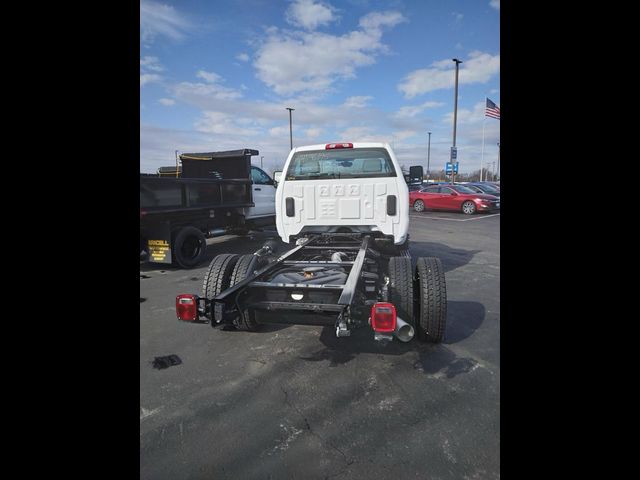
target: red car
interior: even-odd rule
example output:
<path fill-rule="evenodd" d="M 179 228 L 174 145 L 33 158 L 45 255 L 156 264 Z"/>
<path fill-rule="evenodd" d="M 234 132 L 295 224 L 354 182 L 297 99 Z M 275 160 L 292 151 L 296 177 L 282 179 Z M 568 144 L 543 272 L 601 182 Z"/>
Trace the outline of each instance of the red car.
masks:
<path fill-rule="evenodd" d="M 418 191 L 409 192 L 410 205 L 417 212 L 421 212 L 426 209 L 441 210 L 461 211 L 466 214 L 472 214 L 482 211 L 492 211 L 500 209 L 500 198 L 487 194 L 480 194 L 463 185 L 435 185 L 426 187 Z"/>

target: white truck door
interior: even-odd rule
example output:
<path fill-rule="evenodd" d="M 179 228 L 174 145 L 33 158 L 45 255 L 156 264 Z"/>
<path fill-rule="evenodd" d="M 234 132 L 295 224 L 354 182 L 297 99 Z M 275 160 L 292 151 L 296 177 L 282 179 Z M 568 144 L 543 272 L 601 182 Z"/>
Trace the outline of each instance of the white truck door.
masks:
<path fill-rule="evenodd" d="M 273 181 L 264 171 L 257 167 L 252 166 L 251 171 L 253 198 L 255 206 L 247 209 L 246 218 L 254 218 L 275 215 L 275 198 L 276 188 Z"/>

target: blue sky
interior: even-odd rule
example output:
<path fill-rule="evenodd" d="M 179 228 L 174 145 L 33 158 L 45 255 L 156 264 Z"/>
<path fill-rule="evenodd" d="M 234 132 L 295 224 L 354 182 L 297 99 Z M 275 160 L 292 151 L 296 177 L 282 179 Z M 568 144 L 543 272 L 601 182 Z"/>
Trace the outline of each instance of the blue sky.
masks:
<path fill-rule="evenodd" d="M 431 170 L 443 169 L 452 143 L 455 57 L 460 59 L 457 142 L 461 173 L 479 169 L 481 163 L 483 124 L 485 129 L 484 163 L 498 160 L 499 120 L 484 117 L 484 96 L 500 104 L 499 0 L 409 0 L 401 1 L 355 0 L 327 1 L 305 0 L 273 0 L 159 1 L 142 0 L 140 34 L 140 167 L 142 172 L 154 172 L 159 166 L 175 164 L 175 149 L 184 152 L 256 148 L 261 154 L 252 161 L 259 166 L 261 155 L 268 173 L 281 168 L 289 152 L 289 116 L 285 107 L 293 107 L 293 146 L 344 141 L 388 141 L 402 164 L 427 166 L 427 131 L 431 131 Z"/>

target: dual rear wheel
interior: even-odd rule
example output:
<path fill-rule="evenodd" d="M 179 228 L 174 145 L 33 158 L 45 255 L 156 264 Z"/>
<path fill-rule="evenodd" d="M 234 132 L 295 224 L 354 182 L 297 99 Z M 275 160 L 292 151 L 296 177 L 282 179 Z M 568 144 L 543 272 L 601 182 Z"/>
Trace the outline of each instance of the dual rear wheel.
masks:
<path fill-rule="evenodd" d="M 440 259 L 433 257 L 418 257 L 415 269 L 412 269 L 411 259 L 404 257 L 392 257 L 389 261 L 389 300 L 396 308 L 397 316 L 406 322 L 412 325 L 419 340 L 432 343 L 441 343 L 444 339 L 446 327 L 447 299 L 444 270 Z"/>
<path fill-rule="evenodd" d="M 257 270 L 265 266 L 266 262 L 264 258 L 249 254 L 245 255 L 229 254 L 222 254 L 215 257 L 210 264 L 204 279 L 202 291 L 202 296 L 208 300 L 212 299 L 225 290 L 240 282 Z M 234 322 L 235 327 L 240 330 L 255 331 L 259 325 L 255 318 L 255 312 L 245 308 Z M 210 312 L 207 316 L 211 322 L 212 326 L 216 327 L 214 312 Z M 221 308 L 221 305 L 213 305 L 212 308 Z"/>

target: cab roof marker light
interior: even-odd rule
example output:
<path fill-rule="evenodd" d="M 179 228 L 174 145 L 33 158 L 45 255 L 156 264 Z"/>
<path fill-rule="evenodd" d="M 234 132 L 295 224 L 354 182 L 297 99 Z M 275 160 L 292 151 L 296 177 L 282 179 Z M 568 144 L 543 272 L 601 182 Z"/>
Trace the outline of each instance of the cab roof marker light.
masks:
<path fill-rule="evenodd" d="M 353 143 L 329 143 L 331 144 L 326 144 L 325 148 L 326 150 L 333 149 L 353 148 Z"/>

